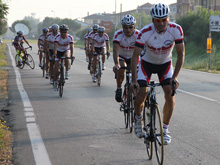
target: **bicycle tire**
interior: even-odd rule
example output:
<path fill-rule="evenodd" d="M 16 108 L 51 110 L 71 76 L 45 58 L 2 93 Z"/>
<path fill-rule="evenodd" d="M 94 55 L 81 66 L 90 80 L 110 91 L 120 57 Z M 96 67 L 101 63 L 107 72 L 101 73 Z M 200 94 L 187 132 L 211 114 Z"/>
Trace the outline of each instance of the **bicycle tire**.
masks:
<path fill-rule="evenodd" d="M 98 62 L 98 67 L 97 80 L 97 85 L 100 86 L 101 82 L 101 64 L 102 63 Z"/>
<path fill-rule="evenodd" d="M 59 96 L 62 97 L 63 95 L 63 88 L 65 80 L 64 79 L 64 69 L 62 66 L 60 69 L 60 74 L 59 87 Z M 62 64 L 61 63 L 61 65 L 62 65 Z"/>
<path fill-rule="evenodd" d="M 163 164 L 164 154 L 164 149 L 163 134 L 163 130 L 161 117 L 160 110 L 157 104 L 155 104 L 153 108 L 154 108 L 155 115 L 154 116 L 154 135 L 156 136 L 155 139 L 154 143 L 155 147 L 155 149 L 157 160 L 159 165 L 162 165 Z"/>
<path fill-rule="evenodd" d="M 146 133 L 147 137 L 145 138 L 144 139 L 144 144 L 145 142 L 148 158 L 150 160 L 151 160 L 153 156 L 153 141 L 151 141 L 148 139 L 146 138 L 150 137 L 150 130 L 149 132 L 150 128 L 150 120 L 147 114 L 147 111 L 149 112 L 149 108 L 148 110 L 145 109 L 148 107 L 144 106 L 143 113 L 143 118 L 144 130 Z"/>
<path fill-rule="evenodd" d="M 35 67 L 35 63 L 33 58 L 30 54 L 26 54 L 26 58 L 28 59 L 29 65 L 28 66 L 32 69 L 36 68 Z"/>
<path fill-rule="evenodd" d="M 16 67 L 18 63 L 18 59 L 19 55 L 17 53 L 15 57 L 15 61 Z M 20 62 L 20 66 L 18 66 L 18 68 L 23 69 L 24 67 L 24 63 L 22 62 L 24 61 Z"/>
<path fill-rule="evenodd" d="M 132 94 L 129 90 L 128 93 L 128 98 L 127 96 L 128 107 L 128 119 L 129 131 L 131 134 L 133 130 L 134 116 L 134 106 L 133 101 Z"/>
<path fill-rule="evenodd" d="M 59 82 L 59 96 L 62 97 L 63 95 L 63 86 L 64 86 L 62 82 Z"/>
<path fill-rule="evenodd" d="M 43 77 L 45 77 L 45 57 L 43 57 L 43 64 L 42 69 L 43 73 Z"/>
<path fill-rule="evenodd" d="M 126 93 L 127 87 L 125 86 L 123 94 L 123 108 L 124 106 L 123 110 L 124 108 L 124 113 L 125 127 L 127 130 L 128 126 L 128 118 L 127 105 L 127 91 Z"/>

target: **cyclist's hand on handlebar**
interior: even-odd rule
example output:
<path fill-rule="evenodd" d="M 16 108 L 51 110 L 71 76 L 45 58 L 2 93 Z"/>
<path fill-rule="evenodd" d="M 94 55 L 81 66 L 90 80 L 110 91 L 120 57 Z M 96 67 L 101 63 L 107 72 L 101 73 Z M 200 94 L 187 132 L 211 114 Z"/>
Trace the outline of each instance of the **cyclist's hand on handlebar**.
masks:
<path fill-rule="evenodd" d="M 75 61 L 75 56 L 71 56 L 71 64 L 72 66 L 74 59 Z"/>
<path fill-rule="evenodd" d="M 113 67 L 113 71 L 115 74 L 117 70 L 118 71 L 120 69 L 120 65 L 119 64 L 115 64 L 115 66 Z"/>
<path fill-rule="evenodd" d="M 171 85 L 172 92 L 171 96 L 174 96 L 176 93 L 177 88 L 179 87 L 179 83 L 177 79 L 171 79 L 170 83 Z"/>
<path fill-rule="evenodd" d="M 29 46 L 32 50 L 32 46 L 30 45 Z"/>
<path fill-rule="evenodd" d="M 132 93 L 136 96 L 137 92 L 139 91 L 139 85 L 136 81 L 135 83 L 132 82 L 130 86 L 130 89 Z"/>

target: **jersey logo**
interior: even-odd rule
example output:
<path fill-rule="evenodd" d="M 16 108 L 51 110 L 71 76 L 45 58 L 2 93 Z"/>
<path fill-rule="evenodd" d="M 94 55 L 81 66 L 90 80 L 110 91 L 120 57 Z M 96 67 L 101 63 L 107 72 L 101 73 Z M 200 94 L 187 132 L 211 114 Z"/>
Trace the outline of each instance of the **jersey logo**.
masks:
<path fill-rule="evenodd" d="M 170 40 L 166 40 L 164 43 L 165 46 L 168 46 L 172 44 L 174 42 Z"/>

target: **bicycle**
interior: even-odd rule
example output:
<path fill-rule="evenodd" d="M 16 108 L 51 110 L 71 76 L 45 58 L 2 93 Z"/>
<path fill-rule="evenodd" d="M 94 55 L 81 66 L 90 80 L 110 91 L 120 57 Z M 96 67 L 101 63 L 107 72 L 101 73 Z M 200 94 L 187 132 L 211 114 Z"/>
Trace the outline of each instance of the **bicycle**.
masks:
<path fill-rule="evenodd" d="M 156 87 L 161 86 L 161 84 L 160 83 L 156 83 L 153 81 L 152 81 L 146 86 L 150 88 L 148 88 L 147 96 L 145 101 L 145 105 L 143 111 L 143 121 L 144 125 L 143 130 L 145 131 L 144 142 L 145 143 L 148 156 L 149 160 L 151 160 L 153 155 L 153 142 L 154 144 L 155 150 L 158 164 L 162 165 L 163 164 L 164 156 L 164 150 L 163 133 L 163 129 L 160 111 L 158 104 L 156 100 Z M 175 81 L 172 81 L 172 86 L 175 87 Z M 172 95 L 173 96 L 176 94 L 175 90 L 173 90 Z"/>
<path fill-rule="evenodd" d="M 58 85 L 59 95 L 61 98 L 63 95 L 63 88 L 65 83 L 64 72 L 65 68 L 64 70 L 64 60 L 67 59 L 71 59 L 71 66 L 73 62 L 73 57 L 61 57 L 60 60 L 61 60 L 60 71 L 60 77 L 58 81 Z"/>
<path fill-rule="evenodd" d="M 101 82 L 102 68 L 101 63 L 102 63 L 101 59 L 102 61 L 102 57 L 103 53 L 100 52 L 99 54 L 98 63 L 96 69 L 96 75 L 97 81 L 97 85 L 100 86 Z"/>
<path fill-rule="evenodd" d="M 43 50 L 42 57 L 42 64 L 41 68 L 43 73 L 43 77 L 45 77 L 46 68 L 45 59 L 45 52 Z"/>
<path fill-rule="evenodd" d="M 27 53 L 27 49 L 31 48 L 32 51 L 32 47 L 26 47 L 24 53 L 25 53 L 24 55 L 22 51 L 20 55 L 18 54 L 16 54 L 15 58 L 16 66 L 17 66 L 21 69 L 23 69 L 26 63 L 26 65 L 27 65 L 32 69 L 36 68 L 35 67 L 35 63 L 33 57 L 29 54 Z M 26 61 L 27 58 L 28 64 Z"/>
<path fill-rule="evenodd" d="M 133 95 L 131 91 L 129 90 L 131 83 L 131 71 L 130 67 L 122 67 L 119 69 L 126 69 L 126 81 L 124 85 L 124 87 L 122 101 L 120 105 L 120 111 L 123 111 L 124 113 L 124 117 L 126 130 L 129 126 L 129 128 L 130 133 L 132 133 L 134 120 L 134 110 Z M 117 76 L 117 70 L 116 72 L 115 79 Z"/>

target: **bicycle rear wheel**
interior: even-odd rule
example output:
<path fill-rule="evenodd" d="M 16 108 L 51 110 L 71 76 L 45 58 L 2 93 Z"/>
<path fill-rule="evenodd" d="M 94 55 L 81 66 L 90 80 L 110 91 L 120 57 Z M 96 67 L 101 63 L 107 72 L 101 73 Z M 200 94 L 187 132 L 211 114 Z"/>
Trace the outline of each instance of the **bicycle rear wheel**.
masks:
<path fill-rule="evenodd" d="M 155 140 L 154 142 L 156 155 L 158 163 L 158 164 L 162 165 L 163 164 L 164 154 L 164 149 L 163 134 L 163 130 L 162 123 L 161 119 L 160 110 L 157 104 L 152 108 L 154 108 L 155 116 L 154 114 L 154 119 L 153 124 L 154 122 L 154 132 Z"/>
<path fill-rule="evenodd" d="M 42 69 L 43 73 L 43 77 L 45 77 L 45 55 L 43 58 L 43 64 Z"/>
<path fill-rule="evenodd" d="M 32 69 L 36 68 L 35 67 L 35 63 L 33 57 L 29 54 L 27 54 L 26 57 L 29 63 L 29 65 L 28 66 Z"/>
<path fill-rule="evenodd" d="M 144 138 L 144 144 L 145 142 L 148 158 L 150 160 L 151 160 L 153 156 L 153 141 L 150 141 L 150 116 L 149 118 L 150 113 L 149 115 L 150 110 L 148 109 L 147 108 L 145 104 L 143 111 L 143 120 L 144 126 L 143 130 L 144 130 L 147 136 L 147 137 Z M 146 105 L 146 100 L 145 103 Z"/>
<path fill-rule="evenodd" d="M 128 128 L 128 117 L 129 119 L 128 112 L 127 97 L 127 88 L 125 85 L 123 95 L 123 104 L 124 116 L 125 124 L 125 128 Z"/>
<path fill-rule="evenodd" d="M 61 66 L 61 68 L 60 68 L 60 80 L 59 80 L 59 95 L 61 97 L 63 96 L 63 87 L 64 87 L 65 80 L 64 80 L 64 69 L 63 66 Z M 62 64 L 61 64 L 62 65 Z"/>
<path fill-rule="evenodd" d="M 64 84 L 59 80 L 59 96 L 62 97 L 63 95 L 63 88 Z"/>

